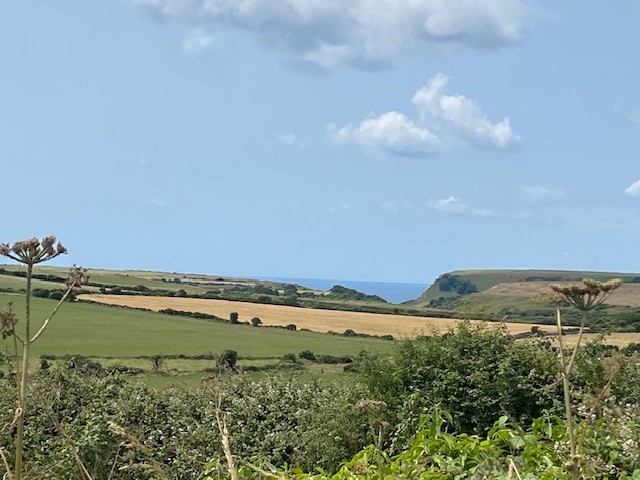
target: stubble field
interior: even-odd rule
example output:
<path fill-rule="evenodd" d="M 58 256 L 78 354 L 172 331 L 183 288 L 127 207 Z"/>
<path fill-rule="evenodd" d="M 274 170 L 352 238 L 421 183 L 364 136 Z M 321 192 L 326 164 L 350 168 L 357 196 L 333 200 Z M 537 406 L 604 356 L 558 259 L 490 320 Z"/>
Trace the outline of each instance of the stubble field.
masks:
<path fill-rule="evenodd" d="M 298 329 L 304 328 L 317 332 L 326 332 L 331 331 L 341 333 L 348 329 L 361 333 L 376 335 L 392 335 L 397 338 L 405 338 L 423 334 L 442 333 L 456 328 L 461 320 L 456 319 L 354 312 L 327 310 L 207 299 L 143 296 L 86 294 L 80 297 L 81 299 L 106 304 L 148 309 L 154 311 L 170 309 L 211 314 L 223 318 L 229 318 L 230 312 L 238 312 L 240 321 L 249 321 L 254 317 L 259 317 L 264 325 L 281 326 L 295 324 Z M 510 333 L 530 332 L 531 324 L 515 323 L 504 323 Z M 542 330 L 551 332 L 555 329 L 550 326 L 541 326 Z M 497 325 L 493 323 L 476 321 L 473 323 L 486 323 L 490 325 Z"/>

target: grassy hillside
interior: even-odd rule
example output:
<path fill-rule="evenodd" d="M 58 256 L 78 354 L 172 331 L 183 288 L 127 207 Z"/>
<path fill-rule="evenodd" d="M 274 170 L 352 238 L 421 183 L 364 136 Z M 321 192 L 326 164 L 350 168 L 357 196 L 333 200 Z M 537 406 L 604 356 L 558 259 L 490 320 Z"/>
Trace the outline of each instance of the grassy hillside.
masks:
<path fill-rule="evenodd" d="M 483 292 L 499 284 L 505 283 L 547 281 L 553 282 L 574 281 L 579 281 L 585 278 L 592 278 L 598 280 L 606 280 L 612 278 L 621 278 L 626 283 L 631 283 L 640 278 L 640 274 L 628 273 L 579 271 L 551 270 L 458 270 L 441 275 L 428 289 L 415 300 L 406 303 L 417 306 L 427 306 L 431 300 L 436 300 L 442 297 L 453 297 L 459 295 L 454 291 L 442 291 L 441 286 L 446 275 L 458 277 L 462 281 L 467 281 L 476 287 L 478 292 Z"/>
<path fill-rule="evenodd" d="M 621 278 L 625 283 L 608 299 L 606 303 L 590 314 L 590 326 L 601 331 L 610 330 L 640 332 L 640 275 L 627 273 L 549 270 L 463 270 L 443 274 L 417 299 L 406 304 L 418 308 L 442 309 L 459 318 L 474 318 L 498 321 L 553 324 L 555 307 L 532 300 L 535 295 L 548 290 L 550 285 L 566 282 L 579 282 L 585 278 L 593 278 L 601 281 L 613 278 Z M 564 308 L 565 322 L 569 325 L 578 324 L 580 319 L 578 312 L 569 308 Z"/>

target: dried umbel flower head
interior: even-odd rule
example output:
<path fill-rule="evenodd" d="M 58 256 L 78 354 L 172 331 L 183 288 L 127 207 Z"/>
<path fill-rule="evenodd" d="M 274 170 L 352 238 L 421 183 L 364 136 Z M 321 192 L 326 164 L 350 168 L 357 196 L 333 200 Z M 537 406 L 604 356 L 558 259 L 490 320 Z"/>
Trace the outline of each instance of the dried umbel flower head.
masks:
<path fill-rule="evenodd" d="M 40 241 L 36 238 L 21 241 L 17 242 L 10 246 L 7 244 L 0 244 L 0 255 L 5 256 L 21 263 L 29 265 L 33 265 L 47 261 L 67 252 L 67 250 L 59 241 L 56 245 L 56 236 L 50 236 L 44 238 Z"/>
<path fill-rule="evenodd" d="M 3 339 L 12 336 L 14 333 L 15 326 L 17 322 L 15 315 L 11 309 L 13 303 L 9 303 L 4 309 L 0 310 L 0 333 Z"/>
<path fill-rule="evenodd" d="M 88 270 L 79 266 L 73 265 L 70 269 L 66 284 L 68 288 L 76 289 L 88 283 L 89 277 Z"/>
<path fill-rule="evenodd" d="M 384 401 L 372 400 L 368 399 L 364 399 L 359 401 L 353 406 L 353 410 L 359 413 L 363 414 L 378 413 L 383 411 L 387 409 L 387 405 Z"/>
<path fill-rule="evenodd" d="M 603 282 L 591 279 L 584 279 L 581 284 L 559 285 L 551 285 L 550 290 L 547 294 L 548 301 L 552 299 L 561 299 L 577 309 L 584 312 L 592 310 L 603 303 L 622 283 L 621 279 L 613 279 Z M 542 294 L 538 297 L 545 295 L 546 294 Z"/>

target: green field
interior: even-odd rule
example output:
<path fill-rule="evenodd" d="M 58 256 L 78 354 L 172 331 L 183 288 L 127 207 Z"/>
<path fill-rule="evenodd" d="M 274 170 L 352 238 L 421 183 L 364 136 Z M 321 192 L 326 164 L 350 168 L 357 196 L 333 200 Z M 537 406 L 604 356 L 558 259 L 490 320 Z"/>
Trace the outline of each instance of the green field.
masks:
<path fill-rule="evenodd" d="M 356 355 L 362 350 L 381 350 L 389 347 L 389 342 L 373 339 L 341 337 L 315 333 L 226 324 L 182 317 L 92 304 L 76 303 L 66 303 L 50 325 L 49 329 L 33 347 L 33 355 L 79 355 L 99 357 L 123 357 L 146 356 L 158 354 L 169 355 L 183 354 L 192 355 L 222 351 L 227 349 L 236 350 L 241 357 L 260 357 L 273 358 L 306 350 L 329 355 Z M 36 327 L 57 302 L 53 300 L 34 298 L 32 302 L 32 318 Z M 15 313 L 22 319 L 24 301 L 21 294 L 0 294 L 0 306 L 13 301 Z"/>

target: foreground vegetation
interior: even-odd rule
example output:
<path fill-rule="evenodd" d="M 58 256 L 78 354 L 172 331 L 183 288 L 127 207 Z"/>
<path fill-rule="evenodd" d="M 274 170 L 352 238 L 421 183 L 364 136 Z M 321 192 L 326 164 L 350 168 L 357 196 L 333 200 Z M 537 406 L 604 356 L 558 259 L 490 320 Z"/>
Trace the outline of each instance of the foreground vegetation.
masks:
<path fill-rule="evenodd" d="M 0 253 L 27 265 L 24 312 L 21 323 L 11 302 L 0 311 L 2 337 L 13 350 L 0 356 L 5 366 L 0 379 L 0 424 L 0 462 L 6 479 L 92 479 L 285 478 L 556 478 L 640 478 L 640 344 L 621 349 L 592 343 L 582 348 L 581 339 L 590 314 L 620 286 L 620 281 L 584 281 L 583 285 L 556 286 L 546 300 L 567 303 L 582 314 L 575 347 L 563 349 L 563 327 L 560 309 L 556 309 L 559 349 L 546 340 L 518 341 L 504 329 L 463 322 L 456 331 L 397 342 L 365 339 L 387 347 L 344 358 L 305 350 L 281 357 L 291 368 L 304 364 L 344 364 L 350 382 L 332 383 L 281 376 L 256 378 L 238 366 L 238 352 L 230 349 L 200 356 L 214 364 L 206 381 L 194 389 L 155 388 L 131 380 L 133 366 L 105 366 L 79 355 L 41 356 L 39 368 L 31 366 L 36 346 L 44 347 L 52 318 L 66 301 L 75 298 L 88 277 L 85 270 L 74 267 L 58 302 L 40 299 L 41 312 L 32 298 L 34 265 L 66 252 L 53 237 L 0 245 Z M 227 322 L 213 316 L 188 317 L 201 327 L 217 325 L 244 338 L 256 331 L 255 341 L 278 338 L 264 336 L 258 317 L 243 327 L 234 312 Z M 141 338 L 126 336 L 115 339 L 139 351 Z M 150 361 L 159 374 L 166 357 L 152 354 Z M 83 328 L 76 323 L 65 335 L 76 341 Z M 173 311 L 169 320 L 184 329 L 182 313 Z M 87 338 L 101 334 L 99 323 L 85 331 Z M 270 331 L 297 337 L 308 332 L 291 332 L 287 329 Z M 134 311 L 152 321 L 164 316 Z M 179 353 L 170 358 L 189 361 L 196 359 Z M 357 334 L 344 332 L 342 341 L 352 341 Z M 71 303 L 76 308 L 109 308 Z M 180 336 L 174 325 L 164 333 Z M 113 331 L 114 322 L 110 319 L 104 332 Z M 454 281 L 449 287 L 472 288 Z M 340 295 L 354 295 L 338 289 Z"/>
<path fill-rule="evenodd" d="M 313 472 L 309 478 L 374 478 L 420 475 L 428 478 L 506 478 L 511 467 L 532 478 L 570 478 L 567 430 L 563 416 L 563 397 L 556 351 L 546 342 L 518 343 L 503 332 L 463 325 L 458 332 L 439 336 L 418 338 L 395 344 L 392 352 L 360 355 L 350 368 L 351 382 L 329 383 L 318 380 L 302 381 L 290 376 L 254 377 L 221 369 L 205 383 L 194 389 L 152 388 L 117 372 L 97 372 L 72 363 L 55 363 L 35 374 L 29 402 L 33 406 L 26 428 L 25 457 L 32 478 L 86 478 L 79 471 L 78 458 L 93 478 L 132 479 L 171 478 L 201 478 L 206 470 L 214 478 L 225 478 L 229 473 L 218 422 L 224 419 L 233 456 L 242 475 L 262 478 L 273 468 L 276 476 L 307 478 L 300 472 Z M 590 344 L 580 350 L 573 376 L 573 407 L 577 413 L 576 429 L 584 446 L 579 465 L 584 478 L 623 478 L 640 468 L 639 426 L 640 422 L 640 359 L 637 345 L 621 351 Z M 11 374 L 0 380 L 0 411 L 5 413 L 4 423 L 11 425 L 14 383 Z M 6 427 L 0 435 L 0 445 L 11 446 L 14 431 Z"/>

